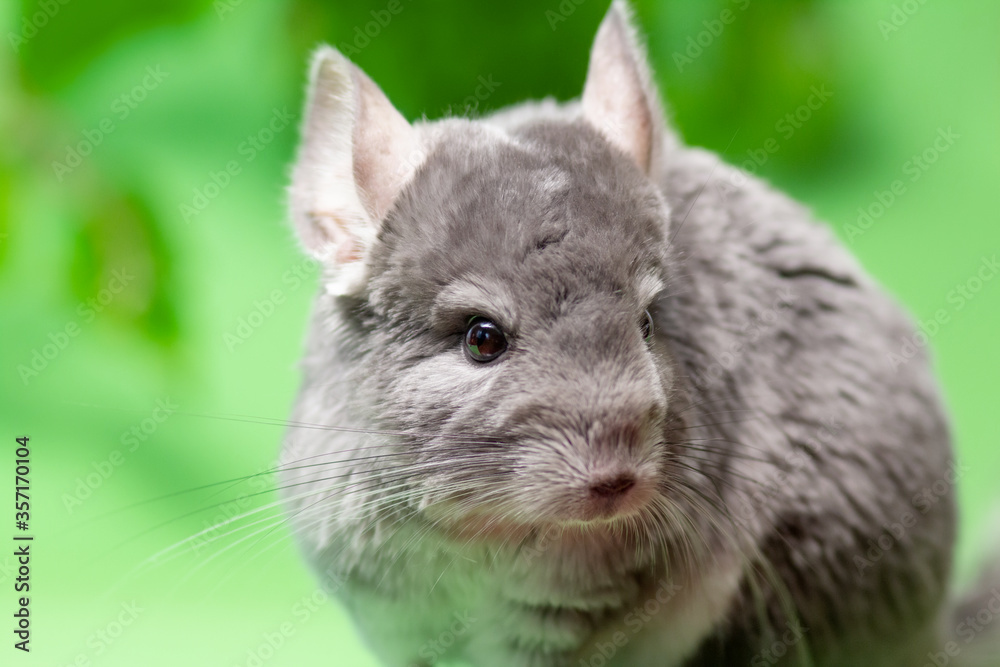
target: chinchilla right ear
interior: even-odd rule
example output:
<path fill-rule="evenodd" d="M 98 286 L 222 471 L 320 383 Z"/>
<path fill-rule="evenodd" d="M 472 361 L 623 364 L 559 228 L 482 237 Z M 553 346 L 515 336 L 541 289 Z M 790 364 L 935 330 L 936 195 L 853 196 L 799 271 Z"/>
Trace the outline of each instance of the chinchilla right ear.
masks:
<path fill-rule="evenodd" d="M 365 283 L 365 257 L 381 221 L 412 174 L 422 155 L 417 133 L 369 77 L 335 49 L 324 45 L 315 52 L 312 61 L 305 117 L 301 129 L 301 142 L 289 189 L 291 217 L 306 251 L 333 267 L 335 279 L 327 285 L 328 291 L 339 294 L 356 293 Z"/>
<path fill-rule="evenodd" d="M 655 180 L 663 165 L 664 138 L 668 136 L 667 122 L 646 53 L 635 29 L 632 9 L 626 0 L 614 0 L 600 26 L 593 45 L 582 99 L 583 117 L 613 144 L 631 158 L 640 169 Z"/>

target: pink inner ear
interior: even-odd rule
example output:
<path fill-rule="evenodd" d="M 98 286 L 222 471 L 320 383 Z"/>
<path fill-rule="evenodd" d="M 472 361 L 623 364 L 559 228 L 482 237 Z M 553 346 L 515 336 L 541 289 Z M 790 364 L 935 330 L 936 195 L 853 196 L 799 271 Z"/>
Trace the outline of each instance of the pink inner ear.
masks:
<path fill-rule="evenodd" d="M 357 261 L 362 258 L 360 243 L 358 239 L 352 236 L 339 243 L 333 257 L 336 262 L 340 264 Z"/>
<path fill-rule="evenodd" d="M 407 161 L 414 155 L 419 153 L 416 134 L 412 127 L 396 109 L 373 81 L 355 66 L 353 72 L 358 104 L 354 132 L 353 171 L 358 192 L 373 222 L 379 221 L 387 214 L 412 170 L 407 168 Z"/>
<path fill-rule="evenodd" d="M 332 212 L 318 212 L 312 214 L 314 224 L 321 229 L 326 238 L 323 254 L 325 258 L 331 258 L 338 264 L 360 260 L 362 257 L 360 240 L 350 229 L 346 216 Z"/>
<path fill-rule="evenodd" d="M 653 135 L 653 106 L 647 96 L 641 52 L 633 42 L 626 20 L 620 13 L 617 7 L 613 7 L 601 25 L 594 43 L 582 100 L 584 117 L 613 144 L 628 154 L 644 172 L 649 172 Z"/>

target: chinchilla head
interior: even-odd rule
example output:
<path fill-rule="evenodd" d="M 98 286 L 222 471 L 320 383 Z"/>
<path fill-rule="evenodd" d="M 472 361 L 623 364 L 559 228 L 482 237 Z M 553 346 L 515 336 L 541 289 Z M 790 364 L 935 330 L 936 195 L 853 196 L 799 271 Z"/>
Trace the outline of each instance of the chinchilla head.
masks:
<path fill-rule="evenodd" d="M 315 55 L 303 143 L 290 190 L 293 218 L 306 249 L 323 260 L 326 270 L 305 365 L 306 383 L 298 407 L 299 420 L 326 424 L 335 417 L 358 425 L 365 434 L 313 431 L 289 439 L 306 445 L 301 457 L 331 454 L 350 471 L 316 479 L 349 479 L 329 493 L 341 498 L 374 496 L 465 537 L 504 534 L 539 525 L 640 525 L 644 516 L 661 531 L 672 463 L 671 430 L 681 426 L 684 400 L 657 316 L 656 299 L 671 288 L 670 212 L 654 181 L 663 160 L 664 121 L 645 63 L 620 6 L 605 21 L 598 34 L 581 103 L 530 119 L 453 119 L 410 125 L 366 75 L 330 47 Z M 370 515 L 376 501 L 341 502 L 338 511 Z"/>

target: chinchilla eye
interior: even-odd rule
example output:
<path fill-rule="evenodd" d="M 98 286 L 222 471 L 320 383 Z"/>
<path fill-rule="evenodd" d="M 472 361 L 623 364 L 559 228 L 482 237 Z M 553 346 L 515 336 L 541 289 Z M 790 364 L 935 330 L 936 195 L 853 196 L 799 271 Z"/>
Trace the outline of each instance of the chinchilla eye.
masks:
<path fill-rule="evenodd" d="M 507 340 L 501 328 L 493 322 L 484 318 L 476 317 L 470 321 L 464 337 L 464 344 L 466 352 L 470 359 L 483 363 L 491 361 L 502 355 L 507 349 Z"/>
<path fill-rule="evenodd" d="M 653 321 L 648 309 L 644 313 L 641 328 L 643 339 L 647 342 L 651 340 L 653 333 Z"/>

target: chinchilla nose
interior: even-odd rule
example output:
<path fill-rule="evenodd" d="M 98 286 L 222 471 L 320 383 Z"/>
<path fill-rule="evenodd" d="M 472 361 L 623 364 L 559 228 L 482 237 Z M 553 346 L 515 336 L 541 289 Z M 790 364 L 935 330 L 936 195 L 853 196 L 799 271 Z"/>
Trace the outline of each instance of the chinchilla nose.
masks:
<path fill-rule="evenodd" d="M 614 475 L 607 475 L 595 476 L 590 485 L 590 494 L 598 498 L 607 499 L 614 499 L 625 495 L 631 489 L 635 486 L 636 481 L 634 475 L 630 473 L 621 473 Z"/>

